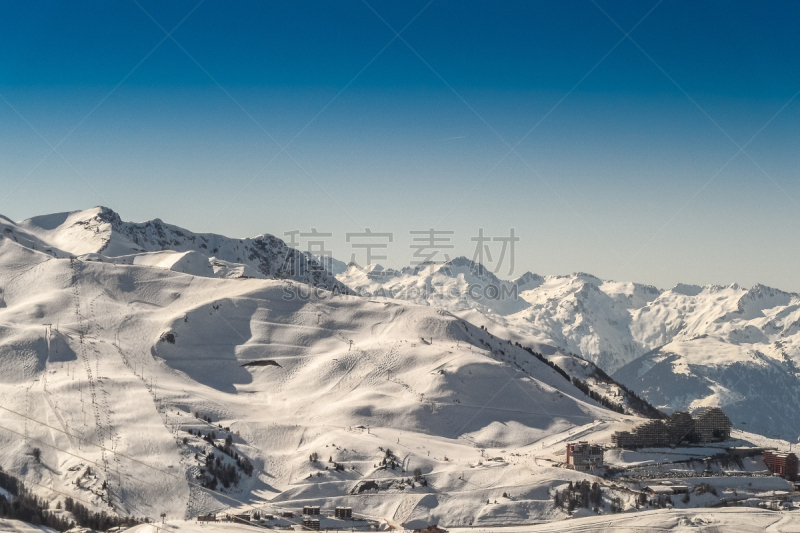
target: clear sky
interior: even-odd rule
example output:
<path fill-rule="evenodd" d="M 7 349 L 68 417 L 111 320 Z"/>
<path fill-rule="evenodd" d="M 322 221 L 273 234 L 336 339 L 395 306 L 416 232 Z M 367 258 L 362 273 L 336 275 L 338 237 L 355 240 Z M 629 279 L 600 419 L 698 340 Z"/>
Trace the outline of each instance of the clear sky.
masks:
<path fill-rule="evenodd" d="M 45 213 L 107 205 L 133 222 L 157 218 L 194 230 L 241 236 L 312 229 L 333 234 L 328 247 L 346 261 L 352 250 L 344 234 L 365 229 L 395 234 L 385 266 L 398 267 L 412 260 L 410 231 L 432 229 L 454 231 L 451 254 L 472 256 L 478 227 L 488 236 L 517 235 L 515 272 L 500 274 L 589 272 L 603 278 L 640 281 L 667 288 L 678 282 L 752 285 L 757 282 L 800 292 L 798 225 L 800 221 L 800 96 L 800 2 L 678 1 L 567 1 L 479 2 L 433 1 L 249 2 L 136 0 L 69 2 L 0 1 L 0 213 L 17 220 Z"/>

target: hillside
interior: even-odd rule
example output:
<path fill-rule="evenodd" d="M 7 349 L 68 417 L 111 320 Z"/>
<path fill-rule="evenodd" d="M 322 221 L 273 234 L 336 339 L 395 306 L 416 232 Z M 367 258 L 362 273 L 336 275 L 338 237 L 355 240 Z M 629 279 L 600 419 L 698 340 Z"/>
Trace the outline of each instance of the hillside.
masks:
<path fill-rule="evenodd" d="M 709 405 L 722 406 L 738 426 L 771 435 L 780 434 L 795 441 L 800 434 L 800 423 L 791 414 L 791 406 L 800 394 L 800 374 L 796 371 L 800 356 L 800 296 L 760 285 L 747 289 L 737 285 L 700 287 L 680 284 L 668 291 L 637 283 L 605 281 L 583 272 L 565 276 L 543 276 L 527 273 L 514 281 L 501 281 L 481 266 L 460 257 L 447 264 L 399 271 L 388 277 L 375 276 L 352 267 L 336 276 L 344 283 L 374 295 L 390 290 L 392 296 L 443 308 L 502 337 L 561 359 L 564 369 L 584 367 L 589 361 L 666 413 Z M 487 286 L 499 287 L 492 293 L 506 296 L 493 300 L 482 297 Z M 609 389 L 597 381 L 595 390 Z"/>
<path fill-rule="evenodd" d="M 420 524 L 518 523 L 564 517 L 550 502 L 550 488 L 584 475 L 539 465 L 526 450 L 546 437 L 549 447 L 562 450 L 564 441 L 588 432 L 622 426 L 629 418 L 603 408 L 534 356 L 441 309 L 330 293 L 315 299 L 295 297 L 305 286 L 297 281 L 200 276 L 136 262 L 137 257 L 154 253 L 124 249 L 111 221 L 106 248 L 80 247 L 54 232 L 71 221 L 69 215 L 57 225 L 34 219 L 15 230 L 59 246 L 54 253 L 38 250 L 22 239 L 0 238 L 0 286 L 4 292 L 0 316 L 0 442 L 4 468 L 53 501 L 65 493 L 122 516 L 186 518 L 231 507 L 264 508 L 348 504 L 364 517 Z M 512 487 L 515 499 L 500 506 L 486 503 L 499 498 Z M 416 470 L 423 481 L 408 484 Z M 41 449 L 41 463 L 34 458 L 33 448 Z M 105 260 L 111 258 L 133 258 L 128 262 Z"/>
<path fill-rule="evenodd" d="M 16 225 L 6 220 L 6 233 L 31 249 L 44 250 L 57 257 L 74 256 L 89 260 L 164 268 L 197 276 L 234 278 L 249 277 L 268 279 L 293 279 L 316 287 L 347 293 L 347 288 L 342 285 L 312 258 L 289 247 L 279 238 L 266 234 L 252 238 L 236 239 L 213 234 L 199 234 L 165 223 L 158 219 L 140 223 L 123 222 L 118 214 L 104 206 L 88 210 L 40 216 L 23 221 Z"/>

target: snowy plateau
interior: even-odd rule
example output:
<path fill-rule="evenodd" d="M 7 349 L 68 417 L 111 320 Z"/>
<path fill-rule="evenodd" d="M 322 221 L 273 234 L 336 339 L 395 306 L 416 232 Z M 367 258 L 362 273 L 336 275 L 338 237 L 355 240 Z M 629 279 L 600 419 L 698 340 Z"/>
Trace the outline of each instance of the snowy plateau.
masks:
<path fill-rule="evenodd" d="M 354 522 L 324 518 L 323 528 L 422 528 L 435 524 L 453 530 L 507 526 L 509 531 L 584 531 L 592 528 L 751 531 L 797 526 L 794 516 L 761 509 L 753 503 L 792 498 L 792 484 L 769 474 L 759 458 L 732 464 L 702 462 L 720 451 L 717 447 L 607 452 L 607 463 L 626 476 L 616 479 L 564 469 L 565 443 L 581 439 L 610 445 L 612 433 L 646 421 L 633 392 L 665 412 L 720 405 L 734 422 L 733 439 L 724 446 L 766 446 L 787 450 L 800 433 L 800 424 L 791 407 L 798 402 L 800 296 L 765 287 L 678 286 L 668 290 L 632 283 L 604 281 L 587 274 L 544 277 L 529 273 L 507 282 L 466 258 L 393 270 L 374 266 L 366 269 L 298 252 L 270 234 L 245 240 L 192 232 L 163 222 L 127 223 L 109 209 L 101 208 L 43 216 L 16 223 L 0 216 L 0 467 L 54 505 L 69 496 L 93 509 L 126 516 L 164 520 L 174 530 L 252 529 L 252 525 L 199 525 L 198 515 L 256 512 L 277 517 L 257 527 L 301 527 L 298 515 L 304 506 L 352 507 Z M 660 480 L 685 483 L 693 495 L 662 510 L 638 510 L 641 489 Z M 554 504 L 554 493 L 586 480 L 598 484 L 599 502 L 591 509 L 567 510 Z M 472 285 L 504 287 L 505 298 L 475 296 Z M 18 522 L 2 520 L 1 530 L 44 531 Z M 750 506 L 712 511 L 705 508 L 735 499 Z M 592 397 L 564 376 L 581 380 L 594 393 Z M 614 400 L 620 409 L 607 409 L 597 397 Z M 131 531 L 156 532 L 156 526 L 143 524 Z M 311 287 L 328 296 L 307 298 Z"/>

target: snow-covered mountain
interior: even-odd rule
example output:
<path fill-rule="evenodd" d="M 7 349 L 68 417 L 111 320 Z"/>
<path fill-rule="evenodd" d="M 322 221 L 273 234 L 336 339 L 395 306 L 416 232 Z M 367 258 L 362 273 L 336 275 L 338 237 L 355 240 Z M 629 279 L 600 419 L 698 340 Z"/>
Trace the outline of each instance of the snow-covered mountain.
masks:
<path fill-rule="evenodd" d="M 605 281 L 583 272 L 565 276 L 543 276 L 527 273 L 514 281 L 501 281 L 463 257 L 450 262 L 459 267 L 450 269 L 440 264 L 421 269 L 405 269 L 390 276 L 376 276 L 352 266 L 336 278 L 357 290 L 379 295 L 385 290 L 393 296 L 444 308 L 503 337 L 561 358 L 574 354 L 580 358 L 570 364 L 562 360 L 564 368 L 576 368 L 586 358 L 665 412 L 711 405 L 723 406 L 737 425 L 771 435 L 780 434 L 795 439 L 800 435 L 800 422 L 790 413 L 800 396 L 800 296 L 760 285 L 747 289 L 736 285 L 703 287 L 680 284 L 668 291 L 637 283 Z M 496 286 L 503 299 L 472 298 L 483 295 L 487 284 Z M 472 286 L 481 286 L 481 291 L 469 291 Z"/>
<path fill-rule="evenodd" d="M 482 266 L 462 256 L 445 263 L 425 264 L 400 270 L 384 269 L 378 265 L 362 268 L 352 265 L 336 274 L 337 279 L 362 295 L 383 296 L 433 305 L 465 316 L 474 316 L 475 311 L 527 338 L 583 357 L 612 372 L 653 348 L 642 344 L 632 331 L 633 313 L 659 297 L 662 292 L 655 287 L 633 283 L 606 282 L 588 274 L 579 273 L 568 276 L 541 276 L 528 272 L 513 281 L 502 281 Z"/>
<path fill-rule="evenodd" d="M 731 417 L 737 427 L 746 428 L 767 435 L 777 435 L 795 442 L 800 428 L 796 416 L 796 406 L 800 400 L 800 385 L 795 360 L 777 358 L 760 350 L 761 346 L 745 343 L 733 343 L 722 338 L 703 335 L 693 339 L 671 342 L 633 361 L 615 373 L 614 377 L 639 393 L 664 411 L 689 410 L 705 406 L 721 406 Z"/>
<path fill-rule="evenodd" d="M 356 515 L 395 525 L 524 523 L 567 516 L 551 503 L 550 490 L 586 475 L 552 467 L 567 441 L 590 433 L 600 440 L 640 419 L 607 410 L 534 355 L 443 309 L 394 300 L 349 296 L 334 283 L 314 298 L 298 297 L 309 285 L 290 279 L 257 279 L 283 275 L 274 265 L 293 253 L 277 238 L 236 239 L 196 234 L 162 223 L 128 224 L 107 209 L 40 217 L 16 224 L 6 220 L 0 242 L 0 442 L 4 468 L 53 503 L 68 495 L 99 509 L 135 516 L 187 518 L 223 509 L 296 510 L 306 504 L 352 506 Z M 220 259 L 260 271 L 260 276 L 223 277 L 201 265 Z M 188 254 L 194 263 L 171 262 L 171 254 Z M 316 284 L 330 278 L 304 278 Z"/>
<path fill-rule="evenodd" d="M 628 383 L 669 409 L 720 403 L 735 418 L 739 443 L 785 447 L 789 444 L 743 433 L 737 415 L 749 413 L 748 430 L 765 423 L 768 404 L 781 396 L 791 406 L 797 379 L 792 369 L 796 348 L 798 296 L 760 287 L 677 287 L 669 292 L 631 283 L 605 282 L 587 274 L 543 277 L 531 274 L 506 282 L 464 258 L 395 271 L 374 267 L 364 271 L 330 260 L 322 264 L 338 270 L 339 281 L 318 267 L 320 263 L 270 235 L 243 240 L 190 232 L 158 221 L 140 224 L 125 223 L 111 210 L 99 209 L 41 217 L 17 223 L 0 217 L 0 447 L 4 468 L 53 504 L 68 495 L 96 509 L 127 515 L 184 519 L 217 510 L 296 511 L 304 505 L 351 506 L 357 515 L 393 527 L 524 524 L 567 517 L 567 511 L 553 504 L 553 492 L 594 475 L 563 469 L 565 442 L 582 439 L 608 444 L 614 431 L 632 428 L 648 410 L 592 362 L 607 361 Z M 761 476 L 697 501 L 709 505 L 737 491 L 756 494 L 790 487 L 784 480 L 764 475 L 763 461 L 743 465 Z M 636 508 L 637 491 L 604 482 L 599 509 Z M 629 457 L 625 451 L 609 454 L 618 467 L 666 460 L 656 451 Z M 779 433 L 785 436 L 795 428 L 789 418 Z M 286 265 L 305 264 L 307 269 L 286 270 Z M 703 448 L 702 458 L 719 450 Z"/>
<path fill-rule="evenodd" d="M 484 314 L 511 315 L 529 307 L 528 303 L 517 297 L 521 291 L 535 285 L 539 278 L 530 274 L 512 282 L 502 281 L 482 266 L 462 257 L 444 263 L 425 263 L 400 270 L 386 269 L 379 265 L 373 265 L 363 268 L 350 264 L 346 270 L 335 275 L 341 282 L 362 295 L 369 296 L 378 296 L 406 300 L 422 304 L 430 304 L 453 311 L 477 309 Z"/>
<path fill-rule="evenodd" d="M 290 279 L 326 289 L 345 293 L 349 291 L 311 257 L 288 246 L 280 239 L 267 233 L 253 238 L 236 239 L 213 234 L 197 234 L 157 219 L 141 223 L 123 222 L 118 214 L 104 206 L 88 210 L 39 216 L 15 224 L 7 219 L 0 219 L 0 227 L 6 236 L 34 249 L 44 251 L 57 257 L 74 256 L 87 260 L 158 267 L 199 276 L 232 278 L 247 277 L 267 279 Z"/>

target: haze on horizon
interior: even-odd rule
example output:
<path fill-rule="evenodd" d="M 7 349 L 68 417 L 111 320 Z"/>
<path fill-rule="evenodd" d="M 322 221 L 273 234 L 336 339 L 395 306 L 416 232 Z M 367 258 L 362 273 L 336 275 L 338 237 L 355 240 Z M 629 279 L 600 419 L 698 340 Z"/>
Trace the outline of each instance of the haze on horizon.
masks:
<path fill-rule="evenodd" d="M 473 257 L 478 227 L 489 236 L 507 236 L 512 227 L 518 237 L 514 274 L 501 267 L 498 275 L 590 273 L 605 279 L 630 280 L 668 288 L 677 283 L 767 285 L 800 292 L 796 268 L 800 255 L 796 228 L 800 218 L 800 70 L 800 3 L 768 2 L 757 5 L 682 1 L 614 2 L 609 1 L 473 3 L 468 6 L 446 0 L 395 2 L 366 0 L 323 5 L 307 2 L 276 4 L 136 0 L 131 2 L 78 4 L 6 2 L 0 8 L 0 153 L 0 213 L 14 220 L 105 204 L 133 222 L 156 218 L 196 231 L 236 236 L 316 230 L 334 234 L 329 243 L 335 257 L 347 261 L 353 251 L 344 235 L 366 229 L 394 234 L 384 265 L 397 268 L 412 261 L 412 232 L 433 228 L 455 232 L 448 255 Z"/>

